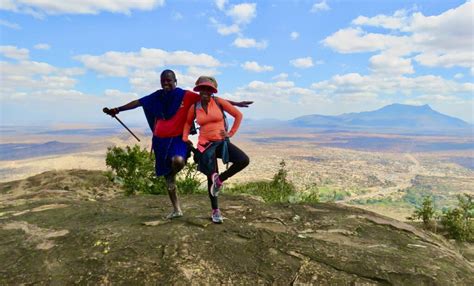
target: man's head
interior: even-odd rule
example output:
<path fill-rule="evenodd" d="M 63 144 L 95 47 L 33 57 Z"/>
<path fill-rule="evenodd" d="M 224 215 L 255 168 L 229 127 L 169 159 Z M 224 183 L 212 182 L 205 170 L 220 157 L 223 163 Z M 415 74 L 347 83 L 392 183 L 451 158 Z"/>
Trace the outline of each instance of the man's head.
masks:
<path fill-rule="evenodd" d="M 174 90 L 176 88 L 177 82 L 175 73 L 171 70 L 167 69 L 162 72 L 160 77 L 161 81 L 161 86 L 163 90 L 168 91 Z"/>

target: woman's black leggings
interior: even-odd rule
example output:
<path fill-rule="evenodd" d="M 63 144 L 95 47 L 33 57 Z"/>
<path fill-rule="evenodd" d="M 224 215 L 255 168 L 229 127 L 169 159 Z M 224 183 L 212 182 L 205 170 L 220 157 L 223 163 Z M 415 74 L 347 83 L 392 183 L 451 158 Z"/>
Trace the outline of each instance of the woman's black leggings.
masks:
<path fill-rule="evenodd" d="M 228 169 L 220 174 L 219 175 L 220 180 L 223 182 L 237 173 L 244 169 L 249 163 L 249 158 L 243 151 L 233 144 L 229 142 L 228 145 L 229 160 L 232 164 Z M 217 197 L 212 196 L 210 191 L 212 186 L 212 175 L 207 177 L 208 185 L 208 191 L 211 203 L 213 209 L 218 209 L 218 202 Z M 217 158 L 222 158 L 221 153 L 222 155 L 222 145 L 220 145 L 216 150 Z M 218 172 L 217 161 L 215 165 L 216 167 L 216 172 Z"/>

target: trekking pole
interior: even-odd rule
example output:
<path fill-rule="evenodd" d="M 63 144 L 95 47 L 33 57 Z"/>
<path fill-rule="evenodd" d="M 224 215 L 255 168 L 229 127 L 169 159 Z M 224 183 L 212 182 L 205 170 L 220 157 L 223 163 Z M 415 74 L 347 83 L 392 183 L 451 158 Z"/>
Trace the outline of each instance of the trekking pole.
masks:
<path fill-rule="evenodd" d="M 113 116 L 111 117 L 113 117 L 126 129 L 130 132 L 130 134 L 134 137 L 140 142 L 140 140 L 126 125 L 115 115 Z M 109 113 L 109 109 L 107 108 L 103 108 L 103 112 L 108 114 Z"/>

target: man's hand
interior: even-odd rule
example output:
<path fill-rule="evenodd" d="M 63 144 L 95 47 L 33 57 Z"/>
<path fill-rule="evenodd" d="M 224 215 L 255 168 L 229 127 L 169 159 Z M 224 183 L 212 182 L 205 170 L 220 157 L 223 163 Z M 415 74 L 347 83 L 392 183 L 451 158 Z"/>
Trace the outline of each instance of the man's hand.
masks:
<path fill-rule="evenodd" d="M 254 102 L 252 101 L 242 101 L 240 102 L 234 102 L 234 105 L 242 108 L 246 108 Z"/>
<path fill-rule="evenodd" d="M 191 140 L 187 140 L 189 141 L 186 141 L 186 143 L 189 147 L 193 147 L 193 144 Z"/>
<path fill-rule="evenodd" d="M 103 112 L 113 117 L 115 117 L 115 114 L 116 116 L 119 112 L 118 108 L 114 108 L 110 109 L 106 107 L 104 109 L 103 107 Z"/>

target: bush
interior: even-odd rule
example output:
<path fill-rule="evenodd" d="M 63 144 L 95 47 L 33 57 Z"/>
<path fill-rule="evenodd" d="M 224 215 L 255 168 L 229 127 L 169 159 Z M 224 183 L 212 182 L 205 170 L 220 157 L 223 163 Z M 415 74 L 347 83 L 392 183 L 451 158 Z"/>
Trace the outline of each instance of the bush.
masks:
<path fill-rule="evenodd" d="M 262 197 L 265 202 L 290 202 L 290 196 L 296 194 L 296 188 L 287 178 L 286 162 L 283 159 L 280 163 L 280 167 L 277 172 L 274 176 L 272 180 L 268 182 L 266 181 L 251 182 L 239 185 L 237 185 L 232 188 L 228 189 L 228 193 L 245 193 L 255 195 Z"/>
<path fill-rule="evenodd" d="M 445 211 L 441 219 L 441 222 L 447 232 L 449 237 L 458 240 L 463 241 L 474 242 L 474 225 L 473 221 L 474 215 L 474 207 L 473 196 L 466 194 L 462 195 L 464 196 L 458 195 L 458 207 Z"/>
<path fill-rule="evenodd" d="M 112 168 L 116 176 L 115 180 L 123 186 L 126 195 L 131 195 L 140 192 L 152 194 L 164 194 L 166 189 L 166 183 L 162 177 L 156 177 L 155 174 L 154 159 L 145 148 L 141 149 L 139 145 L 134 145 L 133 147 L 127 146 L 125 148 L 117 147 L 109 147 L 106 156 L 106 165 Z"/>
<path fill-rule="evenodd" d="M 177 186 L 180 193 L 185 194 L 203 193 L 207 193 L 207 191 L 199 188 L 201 183 L 198 179 L 199 172 L 197 170 L 197 164 L 195 162 L 186 164 L 182 171 L 180 171 L 179 176 L 177 180 Z"/>
<path fill-rule="evenodd" d="M 320 197 L 319 190 L 316 184 L 312 184 L 308 186 L 307 185 L 304 192 L 296 192 L 288 197 L 288 201 L 291 203 L 315 203 L 320 202 Z"/>
<path fill-rule="evenodd" d="M 117 147 L 109 147 L 106 156 L 106 165 L 110 167 L 115 174 L 109 175 L 114 181 L 120 183 L 125 190 L 126 195 L 134 194 L 138 192 L 150 194 L 166 194 L 166 183 L 163 177 L 156 177 L 155 172 L 155 160 L 145 148 L 141 149 L 139 145 L 134 145 L 133 147 L 127 146 L 125 148 Z M 197 172 L 195 164 L 187 164 L 184 169 L 179 173 L 181 174 L 177 179 L 177 183 L 178 191 L 186 194 L 198 192 L 200 183 L 197 179 Z"/>
<path fill-rule="evenodd" d="M 422 205 L 421 207 L 416 207 L 416 209 L 410 218 L 409 216 L 408 219 L 415 220 L 420 219 L 422 220 L 424 225 L 428 228 L 435 214 L 433 200 L 430 196 L 426 196 L 423 200 Z"/>

